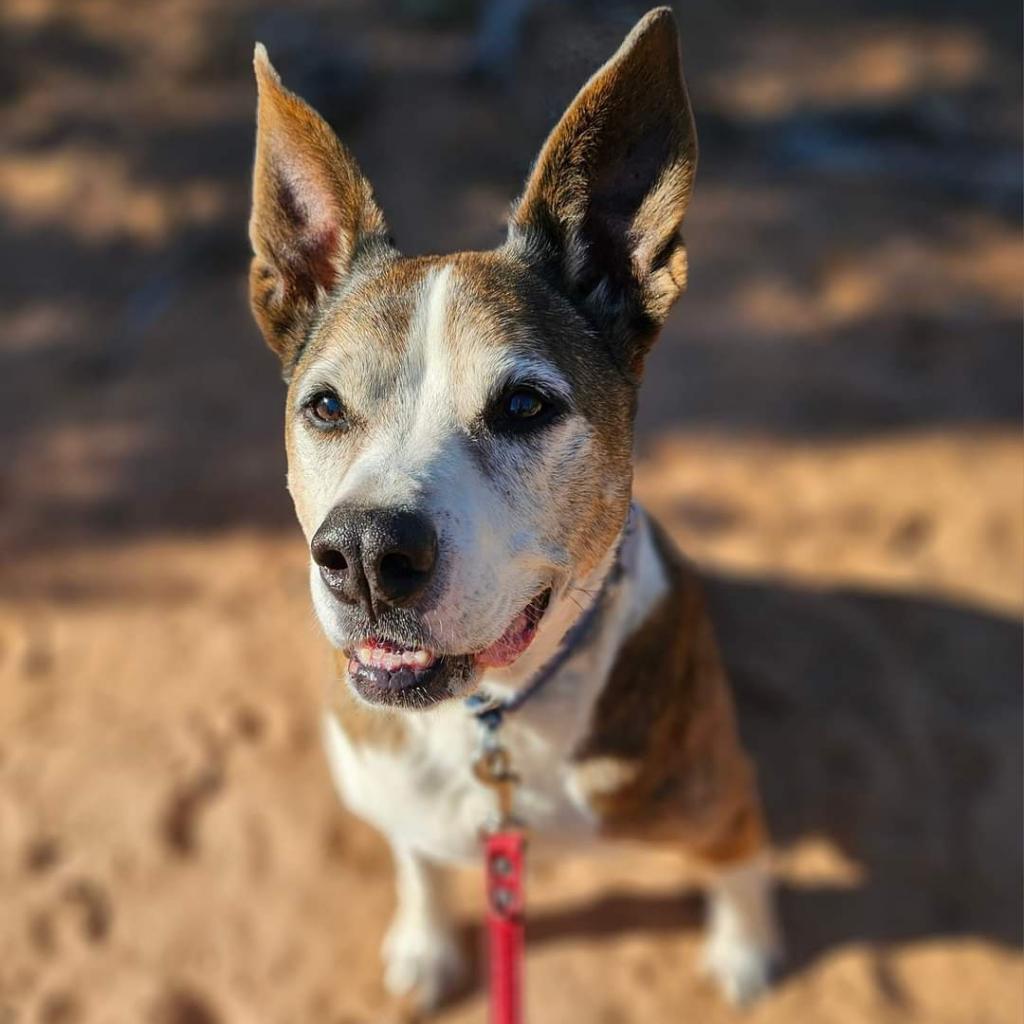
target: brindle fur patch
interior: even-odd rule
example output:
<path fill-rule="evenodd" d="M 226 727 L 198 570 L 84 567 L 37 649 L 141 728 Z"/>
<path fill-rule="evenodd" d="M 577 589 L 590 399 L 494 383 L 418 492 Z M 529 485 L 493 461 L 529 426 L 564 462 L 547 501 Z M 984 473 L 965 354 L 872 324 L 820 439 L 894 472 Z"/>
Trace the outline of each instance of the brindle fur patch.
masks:
<path fill-rule="evenodd" d="M 669 592 L 645 622 L 624 644 L 594 711 L 589 734 L 576 753 L 577 782 L 600 821 L 602 831 L 610 837 L 662 841 L 680 844 L 708 863 L 740 862 L 766 846 L 766 835 L 752 766 L 740 747 L 732 702 L 699 582 L 693 569 L 683 561 L 659 527 L 651 524 L 669 582 Z M 631 765 L 634 770 L 617 789 L 587 785 L 590 765 L 610 762 Z"/>

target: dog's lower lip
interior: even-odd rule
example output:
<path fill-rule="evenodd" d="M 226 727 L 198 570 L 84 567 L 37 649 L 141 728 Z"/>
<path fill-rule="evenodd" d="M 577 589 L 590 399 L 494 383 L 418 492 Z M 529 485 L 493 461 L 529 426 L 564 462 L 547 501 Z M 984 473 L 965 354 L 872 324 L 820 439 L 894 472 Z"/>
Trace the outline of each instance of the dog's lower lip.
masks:
<path fill-rule="evenodd" d="M 440 658 L 432 651 L 425 648 L 394 643 L 386 640 L 370 637 L 348 651 L 350 677 L 368 691 L 395 693 L 424 686 L 436 673 Z"/>

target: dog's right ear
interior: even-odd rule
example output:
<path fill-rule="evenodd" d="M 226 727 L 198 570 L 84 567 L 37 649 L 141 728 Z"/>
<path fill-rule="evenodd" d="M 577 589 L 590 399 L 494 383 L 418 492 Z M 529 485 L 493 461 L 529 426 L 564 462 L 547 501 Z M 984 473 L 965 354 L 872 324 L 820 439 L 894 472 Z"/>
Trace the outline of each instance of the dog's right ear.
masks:
<path fill-rule="evenodd" d="M 259 99 L 252 210 L 248 231 L 254 254 L 250 274 L 250 299 L 253 313 L 270 347 L 280 356 L 287 377 L 323 299 L 347 276 L 358 253 L 368 247 L 390 248 L 387 226 L 369 185 L 355 161 L 322 118 L 282 84 L 262 44 L 257 44 L 254 59 Z"/>

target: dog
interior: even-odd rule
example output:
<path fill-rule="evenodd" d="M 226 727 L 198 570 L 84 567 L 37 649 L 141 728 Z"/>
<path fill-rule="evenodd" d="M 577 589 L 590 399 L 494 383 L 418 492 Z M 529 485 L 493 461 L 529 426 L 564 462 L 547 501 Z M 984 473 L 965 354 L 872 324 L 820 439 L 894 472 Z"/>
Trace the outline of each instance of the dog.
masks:
<path fill-rule="evenodd" d="M 583 88 L 545 142 L 509 219 L 507 241 L 493 251 L 411 258 L 399 255 L 368 180 L 325 122 L 282 84 L 263 47 L 257 44 L 258 121 L 251 221 L 250 299 L 255 319 L 284 368 L 289 491 L 309 546 L 312 601 L 335 658 L 323 731 L 331 773 L 348 807 L 384 833 L 395 855 L 398 907 L 383 949 L 387 987 L 430 1009 L 460 978 L 460 954 L 437 882 L 444 865 L 477 862 L 479 829 L 493 811 L 493 796 L 472 774 L 480 727 L 464 702 L 470 695 L 510 708 L 500 734 L 519 777 L 514 811 L 530 830 L 532 851 L 640 840 L 676 849 L 706 868 L 711 892 L 705 966 L 735 1002 L 746 1002 L 764 990 L 779 956 L 767 835 L 753 770 L 738 740 L 732 701 L 697 576 L 631 495 L 633 421 L 645 358 L 686 281 L 687 262 L 681 227 L 693 188 L 698 149 L 672 12 L 661 7 L 648 13 Z"/>

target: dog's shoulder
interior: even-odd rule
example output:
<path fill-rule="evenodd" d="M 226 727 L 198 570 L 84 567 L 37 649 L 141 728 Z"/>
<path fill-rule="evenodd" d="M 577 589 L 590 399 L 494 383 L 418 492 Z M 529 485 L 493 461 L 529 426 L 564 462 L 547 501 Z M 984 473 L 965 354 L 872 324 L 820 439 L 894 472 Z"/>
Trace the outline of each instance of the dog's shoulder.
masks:
<path fill-rule="evenodd" d="M 754 844 L 760 837 L 760 822 L 752 791 L 752 773 L 737 738 L 732 701 L 708 612 L 700 577 L 656 522 L 649 520 L 652 540 L 668 583 L 664 594 L 621 647 L 593 711 L 589 730 L 574 754 L 575 786 L 607 834 L 627 837 L 676 839 L 709 847 L 719 841 Z"/>

